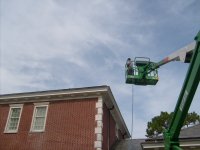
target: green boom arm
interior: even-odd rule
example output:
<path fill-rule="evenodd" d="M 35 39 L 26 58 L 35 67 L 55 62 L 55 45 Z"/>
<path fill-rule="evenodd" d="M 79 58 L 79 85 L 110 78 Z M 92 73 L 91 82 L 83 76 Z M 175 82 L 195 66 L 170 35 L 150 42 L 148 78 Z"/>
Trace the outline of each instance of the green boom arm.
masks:
<path fill-rule="evenodd" d="M 169 128 L 164 134 L 165 140 L 165 149 L 168 150 L 172 149 L 175 150 L 181 150 L 181 148 L 179 148 L 179 137 L 180 131 L 182 127 L 187 114 L 189 109 L 195 93 L 197 89 L 200 79 L 200 31 L 195 38 L 196 42 L 196 46 L 193 52 L 193 54 L 187 74 L 181 91 L 179 96 L 178 101 L 176 105 L 173 118 Z"/>
<path fill-rule="evenodd" d="M 150 74 L 154 71 L 158 71 L 156 69 L 163 65 L 172 61 L 175 61 L 190 62 L 190 64 L 184 83 L 181 91 L 174 111 L 174 115 L 171 122 L 170 126 L 167 131 L 166 130 L 164 134 L 165 144 L 165 150 L 182 150 L 179 146 L 179 135 L 185 119 L 198 86 L 200 79 L 200 31 L 195 38 L 196 43 L 195 41 L 189 45 L 180 49 L 159 62 L 158 63 L 154 63 L 149 61 L 135 61 L 136 66 L 137 70 L 135 71 L 134 69 L 134 74 L 128 75 L 126 77 L 126 83 L 134 84 L 139 85 L 155 85 L 159 79 L 155 78 L 148 78 L 148 74 Z M 152 83 L 149 81 L 154 81 L 154 80 L 157 81 Z"/>

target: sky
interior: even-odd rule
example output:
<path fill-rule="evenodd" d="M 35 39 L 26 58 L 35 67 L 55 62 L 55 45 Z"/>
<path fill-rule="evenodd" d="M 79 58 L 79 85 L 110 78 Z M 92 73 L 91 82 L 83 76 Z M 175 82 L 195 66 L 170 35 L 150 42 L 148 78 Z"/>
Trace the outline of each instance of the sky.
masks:
<path fill-rule="evenodd" d="M 63 89 L 106 85 L 110 86 L 121 113 L 130 132 L 131 132 L 132 104 L 133 99 L 133 138 L 144 138 L 146 134 L 146 130 L 147 122 L 162 111 L 173 112 L 189 65 L 178 62 L 173 62 L 164 66 L 159 69 L 159 81 L 156 86 L 133 86 L 125 83 L 125 63 L 127 58 L 144 57 L 148 57 L 154 62 L 158 62 L 176 50 L 194 41 L 194 38 L 200 29 L 200 0 L 167 0 L 163 1 L 159 0 L 78 0 L 16 0 L 0 0 L 0 11 L 0 94 Z M 199 86 L 190 109 L 190 111 L 195 111 L 200 115 L 200 89 Z"/>

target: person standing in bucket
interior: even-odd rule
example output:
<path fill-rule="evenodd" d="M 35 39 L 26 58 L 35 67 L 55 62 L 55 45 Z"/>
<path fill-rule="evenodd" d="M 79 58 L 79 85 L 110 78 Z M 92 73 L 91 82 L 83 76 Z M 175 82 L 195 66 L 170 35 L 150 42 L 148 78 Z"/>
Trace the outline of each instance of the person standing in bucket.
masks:
<path fill-rule="evenodd" d="M 126 66 L 128 75 L 133 75 L 133 64 L 131 58 L 128 58 L 126 62 Z"/>

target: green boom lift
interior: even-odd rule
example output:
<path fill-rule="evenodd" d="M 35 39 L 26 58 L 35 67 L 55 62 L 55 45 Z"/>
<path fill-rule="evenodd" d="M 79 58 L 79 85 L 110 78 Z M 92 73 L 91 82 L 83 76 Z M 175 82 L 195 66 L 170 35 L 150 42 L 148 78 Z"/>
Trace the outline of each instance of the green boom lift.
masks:
<path fill-rule="evenodd" d="M 180 148 L 179 141 L 179 135 L 192 101 L 198 86 L 200 79 L 200 30 L 199 32 L 195 38 L 194 42 L 180 49 L 159 62 L 157 63 L 151 62 L 149 58 L 137 57 L 132 61 L 133 66 L 132 64 L 131 66 L 126 65 L 125 68 L 125 72 L 126 83 L 128 84 L 143 85 L 155 85 L 158 81 L 158 73 L 157 69 L 161 66 L 172 61 L 180 61 L 186 63 L 190 63 L 184 83 L 177 102 L 176 107 L 175 105 L 174 115 L 172 119 L 171 123 L 169 127 L 164 133 L 165 146 L 165 150 L 183 150 Z"/>

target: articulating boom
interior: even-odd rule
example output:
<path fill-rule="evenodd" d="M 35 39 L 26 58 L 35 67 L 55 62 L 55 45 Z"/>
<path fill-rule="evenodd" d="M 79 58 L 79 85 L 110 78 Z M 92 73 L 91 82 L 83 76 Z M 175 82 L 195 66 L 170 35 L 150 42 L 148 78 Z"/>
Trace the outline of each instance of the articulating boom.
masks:
<path fill-rule="evenodd" d="M 159 78 L 158 77 L 158 73 L 157 69 L 161 66 L 173 61 L 180 61 L 185 63 L 189 63 L 191 59 L 195 46 L 196 42 L 194 42 L 176 51 L 159 62 L 157 63 L 151 62 L 149 58 L 145 57 L 136 57 L 133 62 L 130 58 L 129 58 L 126 64 L 126 74 L 125 75 L 126 79 L 126 83 L 130 84 L 141 85 L 154 85 L 158 82 Z M 131 65 L 130 62 L 130 60 L 131 61 Z M 128 62 L 129 65 L 127 65 Z"/>
<path fill-rule="evenodd" d="M 190 62 L 190 65 L 181 91 L 174 111 L 174 115 L 171 122 L 170 126 L 167 131 L 164 132 L 165 146 L 165 150 L 182 150 L 179 145 L 179 137 L 180 131 L 182 127 L 187 114 L 194 96 L 198 86 L 200 79 L 200 31 L 195 38 L 195 42 L 194 42 L 187 46 L 175 52 L 164 59 L 157 63 L 150 62 L 150 59 L 141 61 L 135 60 L 133 61 L 135 66 L 132 67 L 131 65 L 126 65 L 126 83 L 134 84 L 139 85 L 154 85 L 158 82 L 158 78 L 157 74 L 153 74 L 155 75 L 150 79 L 156 81 L 154 82 L 148 82 L 149 78 L 146 77 L 153 72 L 157 72 L 157 68 L 158 68 L 163 65 L 172 61 L 179 61 L 187 63 Z M 136 72 L 135 70 L 139 71 L 138 72 L 136 76 Z M 137 75 L 140 74 L 139 78 Z"/>

